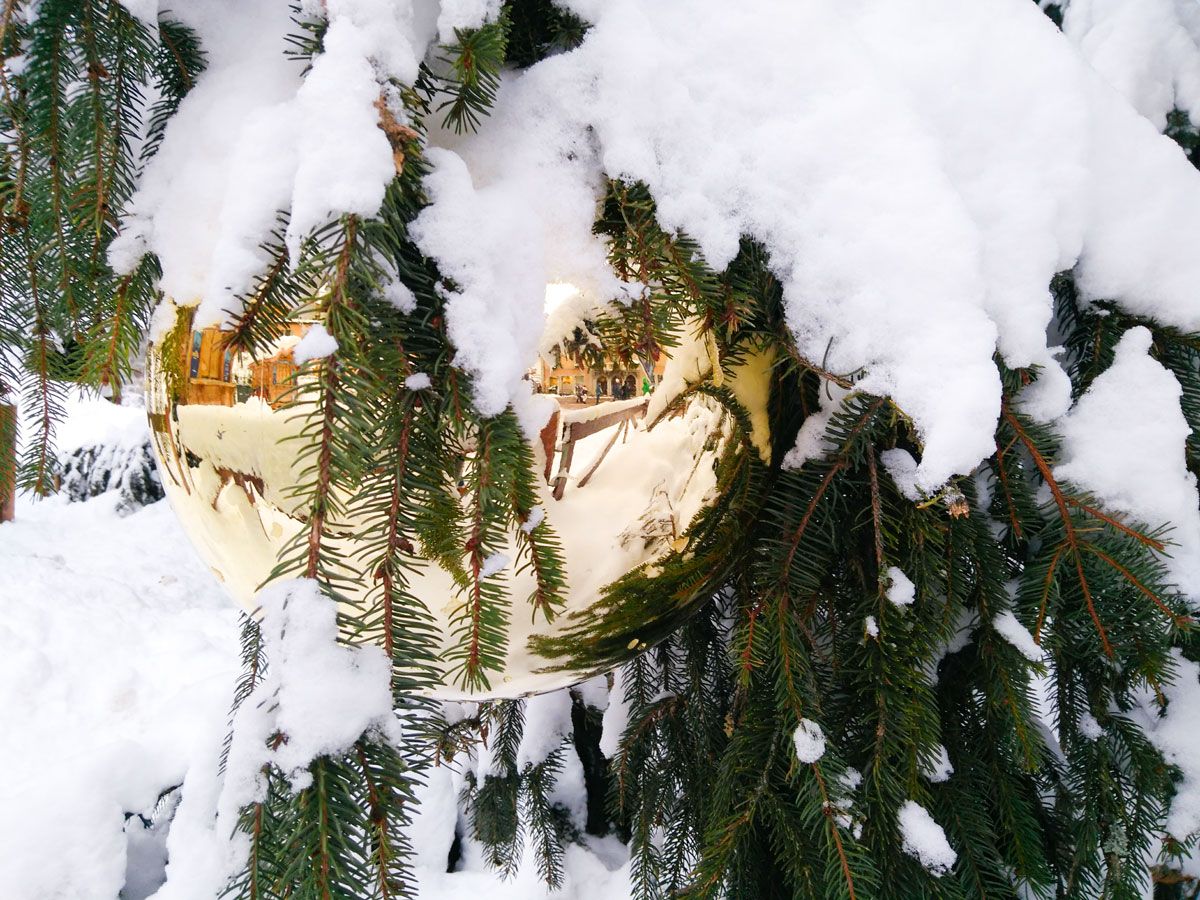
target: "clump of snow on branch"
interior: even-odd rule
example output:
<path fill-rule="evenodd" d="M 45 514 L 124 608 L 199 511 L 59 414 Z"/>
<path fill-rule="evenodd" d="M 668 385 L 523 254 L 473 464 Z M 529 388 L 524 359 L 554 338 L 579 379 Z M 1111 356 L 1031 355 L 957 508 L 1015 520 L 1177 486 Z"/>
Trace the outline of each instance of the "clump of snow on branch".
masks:
<path fill-rule="evenodd" d="M 1111 298 L 1132 312 L 1189 330 L 1200 326 L 1193 288 L 1200 279 L 1200 173 L 1081 58 L 1079 50 L 1030 2 L 994 0 L 948 6 L 918 0 L 856 5 L 702 1 L 688 7 L 638 0 L 567 3 L 592 24 L 579 48 L 504 78 L 494 110 L 475 135 L 431 131 L 429 205 L 411 233 L 455 284 L 447 296 L 447 324 L 459 367 L 472 375 L 478 409 L 488 415 L 514 403 L 527 427 L 534 425 L 523 377 L 542 334 L 544 285 L 566 279 L 600 302 L 624 297 L 591 226 L 606 176 L 648 184 L 664 228 L 690 233 L 708 263 L 719 270 L 733 258 L 744 235 L 763 243 L 783 287 L 786 318 L 801 354 L 841 373 L 862 372 L 861 389 L 889 394 L 913 420 L 923 444 L 919 464 L 900 484 L 906 494 L 933 491 L 990 454 L 1001 386 L 991 356 L 997 348 L 1013 366 L 1039 365 L 1043 374 L 1022 394 L 1026 412 L 1049 421 L 1069 406 L 1068 381 L 1048 342 L 1051 275 L 1073 267 L 1085 298 Z M 291 249 L 302 234 L 342 213 L 373 214 L 392 171 L 391 149 L 376 123 L 382 76 L 410 83 L 437 36 L 495 15 L 494 0 L 457 0 L 432 11 L 378 0 L 335 0 L 305 8 L 329 16 L 324 48 L 307 74 L 280 54 L 287 10 L 260 0 L 231 7 L 203 0 L 179 12 L 204 38 L 211 64 L 179 112 L 134 202 L 125 235 L 113 248 L 113 261 L 126 269 L 145 248 L 160 254 L 164 291 L 184 302 L 201 301 L 200 324 L 238 312 L 235 298 L 267 264 L 260 244 L 284 210 Z M 739 61 L 756 59 L 756 90 L 746 93 Z M 877 140 L 860 140 L 862 121 L 875 122 Z"/>
<path fill-rule="evenodd" d="M 944 745 L 938 744 L 935 749 L 935 754 L 930 758 L 923 758 L 921 764 L 922 774 L 930 781 L 934 783 L 944 783 L 954 772 L 954 768 L 949 758 L 948 751 Z"/>
<path fill-rule="evenodd" d="M 1166 125 L 1168 113 L 1176 109 L 1185 111 L 1193 123 L 1200 122 L 1200 7 L 1192 0 L 1071 0 L 1064 15 L 1063 30 L 1093 67 L 1161 131 Z"/>
<path fill-rule="evenodd" d="M 919 501 L 922 495 L 917 483 L 918 465 L 912 454 L 902 448 L 893 448 L 880 453 L 880 460 L 891 479 L 904 497 L 909 500 L 915 502 Z"/>
<path fill-rule="evenodd" d="M 199 32 L 209 62 L 169 125 L 162 146 L 131 203 L 121 236 L 113 244 L 109 257 L 117 271 L 129 271 L 145 251 L 157 252 L 163 268 L 162 291 L 180 303 L 199 304 L 197 323 L 203 325 L 226 321 L 241 310 L 237 298 L 269 263 L 262 246 L 283 210 L 289 214 L 285 238 L 294 260 L 302 236 L 342 214 L 374 215 L 394 170 L 391 147 L 378 125 L 382 75 L 411 83 L 434 35 L 434 23 L 416 15 L 409 4 L 372 0 L 330 0 L 305 11 L 328 18 L 320 52 L 308 71 L 285 56 L 285 36 L 295 30 L 287 5 L 256 0 L 236 4 L 201 0 L 174 8 L 172 13 Z"/>
<path fill-rule="evenodd" d="M 995 0 L 947 8 L 913 0 L 855 7 L 702 2 L 698 8 L 619 0 L 572 6 L 594 22 L 579 50 L 547 60 L 513 80 L 479 135 L 459 140 L 454 148 L 475 172 L 472 152 L 486 147 L 492 160 L 527 146 L 531 135 L 553 145 L 585 131 L 594 137 L 581 156 L 602 172 L 648 183 L 665 227 L 689 232 L 714 268 L 728 264 L 746 233 L 764 243 L 784 287 L 788 319 L 802 353 L 841 373 L 867 367 L 863 388 L 888 393 L 914 418 L 925 444 L 915 482 L 928 491 L 991 453 L 992 426 L 999 408 L 999 384 L 990 356 L 998 345 L 1011 365 L 1042 365 L 1042 379 L 1025 397 L 1028 410 L 1045 419 L 1062 413 L 1070 402 L 1066 378 L 1045 338 L 1053 307 L 1047 287 L 1053 273 L 1075 265 L 1088 295 L 1115 298 L 1131 309 L 1187 328 L 1200 322 L 1189 288 L 1200 268 L 1191 250 L 1200 236 L 1200 175 L 1089 68 L 1034 4 Z M 758 65 L 759 88 L 747 95 L 733 70 L 751 47 Z M 448 267 L 476 253 L 467 240 L 434 254 Z M 878 121 L 885 141 L 860 142 L 856 122 Z M 539 162 L 557 177 L 580 165 L 543 156 Z M 564 206 L 535 202 L 523 206 L 530 216 L 561 214 Z M 511 229 L 512 253 L 527 253 L 525 228 Z M 897 42 L 894 35 L 913 31 L 922 39 Z M 721 121 L 720 141 L 711 140 L 712 122 Z M 1004 184 L 1005 203 L 995 202 L 997 184 Z M 1147 211 L 1133 222 L 1130 207 Z M 669 87 L 647 93 L 649 82 Z"/>
<path fill-rule="evenodd" d="M 426 44 L 413 36 L 410 5 L 376 0 L 325 0 L 327 27 L 322 38 L 322 48 L 296 93 L 289 110 L 296 155 L 286 239 L 293 263 L 298 257 L 301 238 L 341 213 L 374 216 L 382 201 L 385 186 L 395 173 L 391 147 L 378 125 L 381 90 L 376 77 L 376 69 L 410 83 L 414 79 Z"/>
<path fill-rule="evenodd" d="M 1171 651 L 1178 674 L 1173 681 L 1162 686 L 1167 708 L 1160 716 L 1150 711 L 1143 722 L 1147 735 L 1169 763 L 1179 767 L 1182 777 L 1177 784 L 1165 824 L 1167 832 L 1179 840 L 1184 840 L 1200 829 L 1200 755 L 1196 750 L 1196 737 L 1200 732 L 1200 665 L 1184 657 L 1181 651 L 1176 649 Z M 1143 710 L 1158 711 L 1157 699 L 1148 688 L 1141 699 Z"/>
<path fill-rule="evenodd" d="M 902 570 L 892 565 L 886 572 L 886 577 L 888 585 L 886 595 L 889 601 L 900 607 L 909 606 L 915 601 L 916 593 L 915 585 Z"/>
<path fill-rule="evenodd" d="M 428 373 L 415 373 L 405 378 L 405 387 L 411 391 L 417 391 L 429 389 L 432 385 L 432 381 Z"/>
<path fill-rule="evenodd" d="M 474 375 L 474 404 L 483 415 L 496 415 L 508 405 L 536 354 L 546 276 L 537 223 L 529 217 L 514 217 L 510 212 L 519 199 L 506 185 L 477 189 L 468 168 L 458 155 L 434 148 L 428 154 L 434 168 L 425 183 L 434 202 L 416 220 L 409 230 L 422 250 L 440 261 L 443 273 L 454 281 L 457 290 L 447 293 L 446 329 L 456 348 L 455 365 Z"/>
<path fill-rule="evenodd" d="M 991 625 L 1004 639 L 1018 650 L 1029 660 L 1033 662 L 1040 662 L 1044 656 L 1044 652 L 1024 625 L 1017 619 L 1011 610 L 1005 610 L 993 617 Z"/>
<path fill-rule="evenodd" d="M 1085 711 L 1079 716 L 1078 727 L 1079 733 L 1086 739 L 1090 741 L 1095 741 L 1101 738 L 1104 733 L 1103 728 L 1091 713 Z"/>
<path fill-rule="evenodd" d="M 948 656 L 964 649 L 974 640 L 976 630 L 979 624 L 977 612 L 966 608 L 960 608 L 952 615 L 954 620 L 952 630 L 948 639 L 927 662 L 925 670 L 931 681 L 936 683 L 938 671 L 942 661 Z"/>
<path fill-rule="evenodd" d="M 902 805 L 898 813 L 898 823 L 901 831 L 903 850 L 921 863 L 924 868 L 932 874 L 939 877 L 948 873 L 957 862 L 957 855 L 948 842 L 942 828 L 932 817 L 926 808 L 910 799 Z"/>
<path fill-rule="evenodd" d="M 399 725 L 392 708 L 390 660 L 378 646 L 352 647 L 339 643 L 336 604 L 322 595 L 316 582 L 306 578 L 274 583 L 260 591 L 262 648 L 270 663 L 259 682 L 239 706 L 233 718 L 231 742 L 224 771 L 218 770 L 219 735 L 206 756 L 207 764 L 190 769 L 183 783 L 182 801 L 171 826 L 167 883 L 157 896 L 162 900 L 199 900 L 220 894 L 229 878 L 245 864 L 246 836 L 234 830 L 242 808 L 264 797 L 263 767 L 273 765 L 290 778 L 294 790 L 305 788 L 311 778 L 306 768 L 316 756 L 342 753 L 366 732 L 394 743 L 400 741 Z"/>
<path fill-rule="evenodd" d="M 510 562 L 510 558 L 506 555 L 498 552 L 491 555 L 484 560 L 479 572 L 479 579 L 485 579 L 497 574 L 507 568 Z"/>
<path fill-rule="evenodd" d="M 524 73 L 504 76 L 493 112 L 474 135 L 435 130 L 429 136 L 436 149 L 428 154 L 435 167 L 426 184 L 435 200 L 414 222 L 411 232 L 417 243 L 455 281 L 458 291 L 448 295 L 447 325 L 457 353 L 454 363 L 473 375 L 477 407 L 487 414 L 512 401 L 519 407 L 530 386 L 522 379 L 540 346 L 546 318 L 547 285 L 564 282 L 579 292 L 575 304 L 595 305 L 628 298 L 627 290 L 608 266 L 605 243 L 592 232 L 605 175 L 596 154 L 594 134 L 563 105 L 577 101 L 571 89 L 578 74 L 557 69 L 564 56 L 549 59 Z M 541 425 L 531 419 L 522 423 L 528 433 Z"/>
<path fill-rule="evenodd" d="M 850 394 L 849 390 L 833 384 L 827 384 L 822 390 L 819 397 L 820 409 L 805 418 L 799 430 L 793 447 L 786 453 L 782 462 L 783 468 L 790 470 L 800 469 L 807 461 L 823 458 L 830 449 L 826 434 L 830 422 L 835 414 L 841 409 L 843 400 Z"/>
<path fill-rule="evenodd" d="M 525 723 L 517 753 L 516 763 L 519 772 L 527 766 L 537 766 L 558 749 L 572 732 L 572 721 L 571 717 L 572 701 L 569 691 L 555 691 L 531 697 L 524 701 Z"/>
<path fill-rule="evenodd" d="M 803 718 L 793 733 L 793 741 L 797 758 L 803 763 L 809 764 L 817 762 L 824 754 L 826 749 L 826 738 L 818 722 Z"/>
<path fill-rule="evenodd" d="M 521 525 L 521 529 L 524 533 L 529 534 L 533 532 L 544 520 L 545 516 L 545 508 L 539 504 L 533 508 L 529 513 L 526 519 Z"/>
<path fill-rule="evenodd" d="M 271 663 L 263 680 L 239 708 L 234 720 L 224 796 L 230 812 L 260 798 L 264 786 L 260 775 L 263 765 L 272 764 L 290 776 L 295 787 L 303 787 L 307 765 L 317 756 L 335 754 L 348 748 L 364 733 L 375 732 L 394 742 L 399 739 L 398 725 L 392 711 L 389 660 L 380 648 L 372 646 L 352 647 L 339 643 L 336 604 L 322 595 L 316 582 L 306 578 L 271 584 L 257 595 L 262 611 L 263 650 Z M 268 739 L 278 733 L 287 738 L 275 747 L 268 747 Z"/>
<path fill-rule="evenodd" d="M 389 277 L 382 285 L 382 294 L 397 310 L 405 314 L 411 314 L 417 307 L 417 298 L 411 289 L 396 277 Z"/>
<path fill-rule="evenodd" d="M 864 620 L 864 628 L 866 635 L 872 638 L 878 638 L 880 632 L 876 618 L 869 614 Z"/>
<path fill-rule="evenodd" d="M 863 780 L 861 773 L 853 767 L 849 767 L 838 776 L 837 783 L 837 793 L 831 798 L 834 820 L 839 827 L 849 830 L 856 839 L 861 837 L 863 822 L 861 817 L 854 815 L 855 799 L 855 794 L 861 785 Z"/>
<path fill-rule="evenodd" d="M 1195 476 L 1187 470 L 1184 445 L 1190 429 L 1180 407 L 1182 390 L 1175 376 L 1149 355 L 1152 337 L 1149 331 L 1139 326 L 1126 333 L 1117 345 L 1112 365 L 1098 377 L 1059 425 L 1063 440 L 1061 461 L 1054 474 L 1095 494 L 1106 506 L 1152 528 L 1170 524 L 1167 569 L 1178 587 L 1194 598 L 1200 598 L 1200 503 Z"/>
<path fill-rule="evenodd" d="M 555 73 L 552 58 L 521 75 L 503 79 L 495 108 L 477 134 L 457 135 L 444 131 L 432 132 L 429 159 L 435 167 L 425 184 L 434 201 L 414 222 L 410 232 L 421 249 L 437 261 L 443 272 L 454 280 L 457 290 L 447 294 L 447 327 L 457 351 L 454 363 L 474 376 L 476 406 L 488 415 L 528 395 L 529 384 L 522 380 L 540 347 L 546 319 L 547 285 L 561 282 L 574 288 L 558 294 L 577 316 L 608 300 L 628 297 L 607 263 L 605 244 L 591 232 L 604 179 L 586 124 L 562 118 L 572 97 L 561 94 L 560 77 L 574 78 L 568 73 Z"/>
<path fill-rule="evenodd" d="M 298 365 L 302 365 L 312 360 L 324 358 L 334 354 L 338 348 L 337 340 L 331 335 L 321 323 L 313 323 L 292 350 L 294 360 Z"/>
<path fill-rule="evenodd" d="M 441 0 L 437 22 L 438 36 L 441 43 L 450 43 L 455 39 L 455 30 L 477 28 L 486 22 L 495 20 L 501 8 L 501 0 Z"/>
<path fill-rule="evenodd" d="M 550 360 L 556 348 L 561 350 L 563 342 L 573 337 L 576 329 L 584 333 L 599 351 L 603 349 L 600 338 L 589 330 L 588 321 L 593 320 L 605 311 L 606 304 L 591 294 L 580 291 L 575 285 L 564 283 L 554 283 L 546 286 L 544 305 L 546 316 L 538 350 L 539 354 L 543 359 Z"/>

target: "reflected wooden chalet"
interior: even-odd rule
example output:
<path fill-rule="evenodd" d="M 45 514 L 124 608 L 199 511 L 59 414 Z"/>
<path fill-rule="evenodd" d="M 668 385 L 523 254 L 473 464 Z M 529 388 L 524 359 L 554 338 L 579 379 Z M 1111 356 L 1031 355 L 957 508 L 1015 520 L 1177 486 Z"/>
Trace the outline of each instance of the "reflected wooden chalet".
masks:
<path fill-rule="evenodd" d="M 255 361 L 250 366 L 250 383 L 251 393 L 269 403 L 273 408 L 277 408 L 292 399 L 287 395 L 295 388 L 295 375 L 299 368 L 295 363 L 291 349 L 285 349 L 270 357 Z"/>
<path fill-rule="evenodd" d="M 236 386 L 232 377 L 233 352 L 226 347 L 224 336 L 219 329 L 212 327 L 199 331 L 193 331 L 186 399 L 187 404 L 232 406 L 236 400 Z"/>
<path fill-rule="evenodd" d="M 188 404 L 231 406 L 251 396 L 257 396 L 276 408 L 289 402 L 299 367 L 295 362 L 291 346 L 284 348 L 271 356 L 246 362 L 246 358 L 226 347 L 225 333 L 214 327 L 193 332 L 187 395 Z M 290 326 L 290 335 L 301 338 L 309 326 L 296 323 Z"/>
<path fill-rule="evenodd" d="M 626 398 L 641 396 L 645 374 L 639 366 L 628 367 L 606 356 L 602 368 L 592 370 L 556 347 L 551 351 L 549 360 L 539 356 L 529 374 L 529 378 L 537 384 L 540 391 L 561 396 L 571 396 L 580 385 L 586 389 L 590 397 L 613 397 L 617 392 L 617 385 Z M 664 352 L 659 357 L 654 366 L 652 387 L 661 383 L 668 355 Z"/>

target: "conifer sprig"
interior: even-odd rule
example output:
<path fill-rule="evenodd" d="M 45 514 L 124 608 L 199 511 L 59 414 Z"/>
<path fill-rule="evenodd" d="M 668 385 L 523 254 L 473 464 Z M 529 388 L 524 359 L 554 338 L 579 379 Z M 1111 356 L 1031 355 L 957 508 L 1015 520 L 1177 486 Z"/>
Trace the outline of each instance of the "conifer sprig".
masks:
<path fill-rule="evenodd" d="M 440 90 L 448 97 L 438 105 L 438 111 L 444 111 L 443 127 L 453 128 L 456 133 L 478 130 L 482 121 L 495 101 L 500 82 L 500 73 L 506 57 L 508 20 L 504 12 L 498 20 L 473 29 L 455 29 L 455 41 L 443 49 L 445 54 L 441 60 L 449 72 L 441 81 Z"/>
<path fill-rule="evenodd" d="M 4 132 L 3 171 L 7 182 L 0 235 L 0 292 L 4 293 L 6 326 L 0 327 L 0 357 L 22 359 L 22 373 L 8 373 L 6 380 L 22 385 L 24 418 L 32 433 L 21 467 L 21 487 L 41 495 L 52 491 L 56 464 L 52 433 L 61 413 L 62 383 L 71 382 L 108 390 L 117 400 L 140 346 L 155 298 L 157 262 L 149 257 L 132 271 L 117 276 L 108 265 L 107 253 L 143 165 L 158 148 L 163 127 L 204 64 L 195 36 L 179 23 L 164 19 L 157 33 L 115 0 L 46 0 L 33 11 L 13 3 L 4 4 L 0 50 L 6 60 L 19 55 L 25 64 L 15 69 L 5 63 L 0 74 L 0 131 Z M 160 96 L 147 117 L 147 98 L 151 92 Z M 166 41 L 173 46 L 168 58 L 164 57 Z"/>

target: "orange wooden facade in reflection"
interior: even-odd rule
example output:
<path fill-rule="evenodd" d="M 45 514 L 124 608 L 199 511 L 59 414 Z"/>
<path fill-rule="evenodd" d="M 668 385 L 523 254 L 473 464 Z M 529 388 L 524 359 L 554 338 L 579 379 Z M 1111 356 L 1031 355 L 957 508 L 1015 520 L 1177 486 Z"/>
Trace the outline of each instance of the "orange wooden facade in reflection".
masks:
<path fill-rule="evenodd" d="M 274 356 L 252 363 L 250 367 L 251 377 L 250 381 L 252 393 L 268 402 L 274 409 L 290 398 L 286 396 L 294 387 L 294 377 L 299 368 L 294 361 L 291 350 L 284 350 Z"/>
<path fill-rule="evenodd" d="M 219 329 L 210 327 L 203 330 L 192 332 L 192 341 L 186 399 L 188 404 L 232 406 L 236 399 L 236 387 L 232 378 L 232 351 L 226 349 L 224 338 Z"/>
<path fill-rule="evenodd" d="M 242 398 L 249 395 L 258 396 L 275 408 L 289 401 L 288 395 L 295 386 L 295 377 L 298 370 L 291 348 L 281 349 L 276 355 L 252 361 L 248 366 L 249 378 L 241 384 L 235 372 L 236 354 L 226 347 L 224 333 L 214 326 L 192 333 L 192 340 L 186 401 L 190 404 L 232 406 L 239 398 L 239 385 L 243 388 Z M 291 335 L 297 338 L 302 337 L 308 325 L 295 323 L 290 326 Z"/>

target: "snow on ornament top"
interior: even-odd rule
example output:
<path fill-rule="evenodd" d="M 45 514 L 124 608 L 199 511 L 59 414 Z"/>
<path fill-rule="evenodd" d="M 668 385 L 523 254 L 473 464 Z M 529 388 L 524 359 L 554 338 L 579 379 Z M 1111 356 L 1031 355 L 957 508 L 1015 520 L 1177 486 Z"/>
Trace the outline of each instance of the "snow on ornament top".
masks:
<path fill-rule="evenodd" d="M 606 356 L 602 368 L 586 368 L 563 355 L 535 361 L 527 376 L 535 391 L 553 395 L 558 404 L 539 440 L 530 442 L 537 470 L 538 503 L 486 566 L 489 582 L 502 582 L 507 595 L 507 650 L 501 670 L 486 672 L 487 689 L 468 688 L 447 663 L 456 641 L 454 623 L 467 602 L 468 587 L 428 552 L 414 534 L 412 555 L 423 562 L 408 586 L 437 622 L 440 645 L 431 649 L 444 668 L 439 697 L 512 697 L 556 689 L 628 659 L 670 632 L 689 611 L 686 606 L 643 612 L 593 641 L 589 629 L 614 621 L 609 588 L 623 576 L 686 549 L 688 526 L 717 499 L 717 466 L 727 455 L 766 441 L 764 433 L 735 439 L 736 420 L 720 402 L 699 392 L 670 404 L 688 385 L 711 375 L 714 361 L 703 340 L 681 335 L 682 343 L 649 372 Z M 194 329 L 194 307 L 167 308 L 171 326 L 161 329 L 150 353 L 147 406 L 166 493 L 195 547 L 233 597 L 253 615 L 257 612 L 256 592 L 269 579 L 282 551 L 305 526 L 305 502 L 296 494 L 307 462 L 294 439 L 313 421 L 314 409 L 300 387 L 330 362 L 321 353 L 301 354 L 325 335 L 317 323 L 297 322 L 269 348 L 252 354 L 227 347 L 226 334 L 214 327 Z M 532 614 L 527 601 L 538 582 L 528 566 L 517 563 L 522 536 L 549 528 L 561 542 L 566 584 L 562 608 L 551 622 Z M 750 421 L 764 423 L 768 366 L 750 356 L 728 385 Z M 362 522 L 337 522 L 348 558 L 362 545 Z M 346 592 L 351 603 L 364 600 L 375 586 L 368 564 Z M 446 488 L 466 506 L 471 488 L 461 483 Z M 405 385 L 427 397 L 431 388 L 423 382 Z M 656 384 L 650 397 L 643 394 L 643 380 Z"/>

